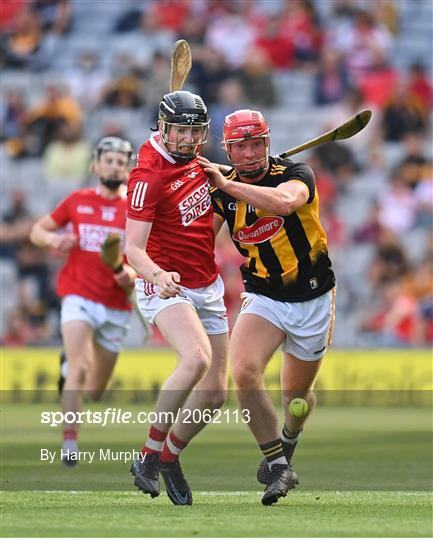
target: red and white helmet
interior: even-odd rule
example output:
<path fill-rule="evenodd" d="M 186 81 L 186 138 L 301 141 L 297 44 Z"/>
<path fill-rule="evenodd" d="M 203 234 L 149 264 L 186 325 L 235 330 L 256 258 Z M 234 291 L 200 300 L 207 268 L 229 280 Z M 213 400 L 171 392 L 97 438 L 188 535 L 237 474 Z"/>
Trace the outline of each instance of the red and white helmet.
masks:
<path fill-rule="evenodd" d="M 222 146 L 226 151 L 231 162 L 241 175 L 253 178 L 265 171 L 268 165 L 269 149 L 269 135 L 270 131 L 265 119 L 261 112 L 248 109 L 242 109 L 234 112 L 226 116 L 224 121 Z M 264 154 L 262 158 L 253 162 L 249 162 L 248 164 L 258 163 L 258 167 L 252 171 L 241 170 L 242 165 L 246 165 L 248 163 L 234 163 L 231 156 L 231 145 L 246 140 L 256 138 L 264 138 Z"/>

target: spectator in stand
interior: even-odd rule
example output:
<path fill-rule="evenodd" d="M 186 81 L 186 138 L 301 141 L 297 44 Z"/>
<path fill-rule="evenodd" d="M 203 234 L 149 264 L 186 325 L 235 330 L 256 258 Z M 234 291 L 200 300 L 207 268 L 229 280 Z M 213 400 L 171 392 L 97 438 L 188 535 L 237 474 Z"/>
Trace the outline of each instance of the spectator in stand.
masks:
<path fill-rule="evenodd" d="M 141 85 L 139 99 L 141 103 L 146 103 L 148 107 L 155 110 L 155 115 L 156 115 L 159 102 L 161 97 L 167 90 L 169 86 L 170 76 L 170 61 L 168 57 L 162 53 L 156 52 L 152 59 L 151 65 L 144 71 L 144 83 Z"/>
<path fill-rule="evenodd" d="M 380 223 L 382 227 L 389 229 L 397 235 L 403 234 L 411 229 L 415 222 L 416 202 L 412 190 L 408 187 L 404 178 L 401 173 L 401 169 L 396 169 L 391 177 L 389 186 L 382 190 L 379 205 L 380 205 L 379 216 Z"/>
<path fill-rule="evenodd" d="M 15 20 L 19 13 L 25 8 L 25 4 L 24 0 L 3 0 L 1 5 L 0 16 L 0 27 L 2 30 L 2 32 L 9 32 L 14 26 Z"/>
<path fill-rule="evenodd" d="M 129 0 L 129 5 L 120 15 L 114 22 L 113 31 L 115 33 L 124 33 L 133 31 L 138 29 L 143 10 L 141 3 L 137 0 Z M 123 5 L 127 4 L 123 1 Z"/>
<path fill-rule="evenodd" d="M 433 345 L 433 234 L 430 227 L 426 245 L 426 252 L 424 257 L 421 261 L 416 270 L 414 279 L 415 283 L 415 289 L 419 304 L 422 328 L 422 334 L 425 344 L 429 346 Z"/>
<path fill-rule="evenodd" d="M 425 171 L 424 172 L 424 167 L 427 162 L 427 160 L 424 154 L 424 145 L 425 141 L 417 133 L 409 132 L 404 137 L 402 141 L 402 148 L 404 155 L 397 165 L 397 169 L 400 169 L 407 185 L 413 190 L 421 180 Z"/>
<path fill-rule="evenodd" d="M 72 24 L 72 12 L 70 0 L 32 0 L 31 2 L 33 8 L 38 15 L 43 29 L 45 31 L 51 31 L 61 35 L 65 35 L 70 31 Z"/>
<path fill-rule="evenodd" d="M 20 68 L 32 67 L 38 63 L 39 59 L 39 52 L 42 45 L 43 34 L 39 19 L 37 12 L 27 5 L 25 8 L 17 12 L 10 34 L 6 38 L 3 45 L 6 65 L 7 67 Z"/>
<path fill-rule="evenodd" d="M 295 50 L 289 34 L 285 34 L 281 28 L 281 21 L 279 15 L 275 14 L 268 19 L 263 29 L 260 31 L 255 43 L 255 47 L 265 52 L 273 68 L 283 70 L 287 70 L 293 67 Z"/>
<path fill-rule="evenodd" d="M 272 106 L 277 103 L 277 98 L 271 70 L 270 69 L 270 63 L 265 51 L 261 49 L 251 48 L 247 54 L 244 62 L 236 74 L 243 87 L 249 103 L 251 103 L 260 108 Z"/>
<path fill-rule="evenodd" d="M 197 56 L 194 60 L 190 77 L 191 82 L 197 87 L 199 95 L 203 96 L 203 100 L 210 105 L 215 104 L 218 100 L 219 87 L 231 76 L 232 72 L 227 63 L 222 53 L 215 48 L 206 46 L 199 49 Z"/>
<path fill-rule="evenodd" d="M 158 22 L 160 28 L 168 30 L 177 34 L 185 21 L 191 14 L 191 3 L 187 0 L 158 0 L 157 2 L 153 2 L 150 7 L 150 10 Z"/>
<path fill-rule="evenodd" d="M 29 240 L 29 236 L 34 220 L 27 206 L 25 195 L 22 191 L 16 190 L 11 192 L 11 205 L 2 218 L 1 227 L 2 233 L 0 247 L 0 256 L 13 260 L 16 264 L 18 281 L 18 289 L 25 287 L 24 283 L 31 282 L 35 291 L 34 297 L 31 302 L 27 300 L 21 304 L 29 305 L 33 302 L 40 301 L 47 305 L 53 305 L 53 293 L 49 278 L 48 250 L 35 250 Z M 22 296 L 27 299 L 27 294 Z"/>
<path fill-rule="evenodd" d="M 20 190 L 13 190 L 10 195 L 10 206 L 3 215 L 1 221 L 1 228 L 2 232 L 0 242 L 0 257 L 15 259 L 17 251 L 21 242 L 27 239 L 34 221 L 28 208 L 24 192 Z"/>
<path fill-rule="evenodd" d="M 142 82 L 136 69 L 131 67 L 127 72 L 121 75 L 107 85 L 102 93 L 101 101 L 101 105 L 104 106 L 119 108 L 135 109 L 139 108 L 144 104 L 143 97 Z"/>
<path fill-rule="evenodd" d="M 320 162 L 314 154 L 311 154 L 306 161 L 307 165 L 308 165 L 313 169 L 315 173 L 316 185 L 317 190 L 320 195 L 320 207 L 325 204 L 334 200 L 338 197 L 337 188 L 335 180 L 333 176 L 324 170 Z"/>
<path fill-rule="evenodd" d="M 222 14 L 207 27 L 205 38 L 206 45 L 214 48 L 222 54 L 229 65 L 233 69 L 240 68 L 245 61 L 249 50 L 256 40 L 256 30 L 248 19 L 243 18 L 238 11 L 240 7 L 234 2 L 229 4 L 230 12 Z"/>
<path fill-rule="evenodd" d="M 424 111 L 419 100 L 409 93 L 407 85 L 402 82 L 394 87 L 393 90 L 391 101 L 384 109 L 382 119 L 382 128 L 384 140 L 388 142 L 400 142 L 408 132 L 414 132 L 424 134 L 426 125 L 425 122 Z"/>
<path fill-rule="evenodd" d="M 320 201 L 320 218 L 324 228 L 327 232 L 327 236 L 328 244 L 332 247 L 341 247 L 347 244 L 349 238 L 347 233 L 346 226 L 343 221 L 338 215 L 336 208 L 336 199 L 325 201 L 327 202 Z"/>
<path fill-rule="evenodd" d="M 396 36 L 399 32 L 400 28 L 400 23 L 399 19 L 400 17 L 398 9 L 399 9 L 399 2 L 395 2 L 395 0 L 375 0 L 373 8 L 373 16 L 377 22 L 377 23 L 386 27 L 392 36 Z"/>
<path fill-rule="evenodd" d="M 70 189 L 76 189 L 85 179 L 88 175 L 91 152 L 90 146 L 82 137 L 80 126 L 71 125 L 65 123 L 60 126 L 58 138 L 49 144 L 46 149 L 43 158 L 46 179 L 50 182 L 60 182 L 63 184 L 67 183 Z"/>
<path fill-rule="evenodd" d="M 416 226 L 423 228 L 429 231 L 432 231 L 433 219 L 433 162 L 430 158 L 422 168 L 422 174 L 420 182 L 417 185 L 414 191 L 414 195 L 417 207 L 416 214 Z"/>
<path fill-rule="evenodd" d="M 216 103 L 209 108 L 209 115 L 212 120 L 210 126 L 208 137 L 208 141 L 204 149 L 204 154 L 215 162 L 222 163 L 227 163 L 227 157 L 226 153 L 221 146 L 221 134 L 223 130 L 223 126 L 226 115 L 237 109 L 241 109 L 247 106 L 247 99 L 245 95 L 244 89 L 238 79 L 233 77 L 226 80 L 219 86 L 218 93 L 218 99 Z"/>
<path fill-rule="evenodd" d="M 321 56 L 318 70 L 315 76 L 314 101 L 317 106 L 328 105 L 340 102 L 344 97 L 350 86 L 350 81 L 348 73 L 343 61 L 340 53 L 328 47 L 324 49 Z"/>
<path fill-rule="evenodd" d="M 10 312 L 6 314 L 6 329 L 4 334 L 1 339 L 0 344 L 6 347 L 21 347 L 27 345 L 32 341 L 34 333 L 23 309 L 17 306 L 13 308 Z"/>
<path fill-rule="evenodd" d="M 382 229 L 380 222 L 380 206 L 378 202 L 374 201 L 371 206 L 369 217 L 365 221 L 365 223 L 354 232 L 353 239 L 355 243 L 367 243 L 376 244 L 378 243 L 378 239 Z"/>
<path fill-rule="evenodd" d="M 355 174 L 361 170 L 356 160 L 355 154 L 351 148 L 343 143 L 332 142 L 320 145 L 313 150 L 313 153 L 315 157 L 319 162 L 322 168 L 328 173 L 332 175 L 335 180 L 337 188 L 342 193 L 345 189 L 347 184 Z"/>
<path fill-rule="evenodd" d="M 395 234 L 391 230 L 381 227 L 377 240 L 376 251 L 370 265 L 368 275 L 372 290 L 380 289 L 386 282 L 398 279 L 405 275 L 409 269 L 409 264 L 405 253 Z"/>
<path fill-rule="evenodd" d="M 8 155 L 14 158 L 22 156 L 24 152 L 24 122 L 26 111 L 26 106 L 22 92 L 18 90 L 10 90 L 6 92 L 6 99 L 4 104 L 1 108 L 1 119 L 0 123 L 1 135 L 1 140 L 6 142 L 6 151 Z"/>
<path fill-rule="evenodd" d="M 416 296 L 414 287 L 413 276 L 407 275 L 406 277 L 389 281 L 385 284 L 380 292 L 380 304 L 377 310 L 370 314 L 363 322 L 360 329 L 365 332 L 372 332 L 378 334 L 378 345 L 385 347 L 400 347 L 419 346 L 423 344 L 423 338 L 422 334 L 423 330 L 420 311 Z"/>
<path fill-rule="evenodd" d="M 322 44 L 322 36 L 319 23 L 318 15 L 315 9 L 314 3 L 310 0 L 293 0 L 287 3 L 279 15 L 281 22 L 281 30 L 282 34 L 290 37 L 294 47 L 295 58 L 298 64 L 303 65 L 301 64 L 318 61 Z"/>
<path fill-rule="evenodd" d="M 346 62 L 349 72 L 355 83 L 358 82 L 361 76 L 372 69 L 374 65 L 380 61 L 386 63 L 388 60 L 390 47 L 392 43 L 392 38 L 387 29 L 383 26 L 376 23 L 370 12 L 359 9 L 356 13 L 350 25 L 342 25 L 338 27 L 336 32 L 330 34 L 329 39 L 331 47 L 335 47 L 339 51 L 346 56 Z"/>
<path fill-rule="evenodd" d="M 80 126 L 82 123 L 82 112 L 77 102 L 70 96 L 67 88 L 54 85 L 48 85 L 45 91 L 45 95 L 42 101 L 28 111 L 25 121 L 27 134 L 27 138 L 32 138 L 32 142 L 27 143 L 29 147 L 28 152 L 35 156 L 41 156 L 49 143 L 54 140 L 59 126 L 66 123 L 72 127 Z"/>
<path fill-rule="evenodd" d="M 423 64 L 419 62 L 416 62 L 411 65 L 409 74 L 408 89 L 409 96 L 420 103 L 421 107 L 425 110 L 425 114 L 432 110 L 433 102 L 433 89 L 429 77 Z"/>
<path fill-rule="evenodd" d="M 393 68 L 391 64 L 385 63 L 379 54 L 377 60 L 373 60 L 371 67 L 368 71 L 360 75 L 358 83 L 363 97 L 363 101 L 368 104 L 369 107 L 374 106 L 381 109 L 387 105 L 392 98 L 393 89 L 399 80 L 399 73 Z"/>
<path fill-rule="evenodd" d="M 194 62 L 197 56 L 197 51 L 200 51 L 201 47 L 204 47 L 205 34 L 208 13 L 196 13 L 194 8 L 200 4 L 197 3 L 192 3 L 192 12 L 190 16 L 183 19 L 182 23 L 177 33 L 177 39 L 183 39 L 187 40 L 191 47 L 193 52 Z"/>
<path fill-rule="evenodd" d="M 376 149 L 380 141 L 380 115 L 375 107 L 369 106 L 373 111 L 372 118 L 367 127 L 354 137 L 344 141 L 344 145 L 352 150 L 359 158 L 361 163 L 369 163 L 372 152 Z M 347 119 L 366 107 L 364 102 L 362 93 L 358 87 L 351 86 L 347 90 L 342 101 L 334 105 L 327 117 L 327 121 L 323 126 L 323 132 L 332 129 L 346 121 Z"/>
<path fill-rule="evenodd" d="M 108 73 L 101 68 L 99 55 L 94 50 L 84 50 L 78 53 L 72 68 L 66 71 L 65 78 L 70 89 L 72 97 L 77 100 L 83 110 L 91 110 L 97 107 L 99 104 L 101 94 L 104 87 L 108 82 Z"/>

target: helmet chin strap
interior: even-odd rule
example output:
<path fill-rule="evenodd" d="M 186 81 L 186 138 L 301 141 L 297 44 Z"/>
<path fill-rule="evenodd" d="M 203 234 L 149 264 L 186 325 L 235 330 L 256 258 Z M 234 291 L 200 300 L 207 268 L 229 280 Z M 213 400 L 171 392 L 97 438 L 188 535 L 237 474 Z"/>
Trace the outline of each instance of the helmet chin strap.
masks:
<path fill-rule="evenodd" d="M 239 176 L 250 178 L 255 178 L 265 172 L 268 166 L 268 157 L 266 156 L 256 160 L 248 162 L 238 163 L 232 163 L 232 165 L 236 170 Z M 248 165 L 253 165 L 253 164 L 262 162 L 264 160 L 264 164 L 253 170 L 242 170 L 241 167 Z"/>

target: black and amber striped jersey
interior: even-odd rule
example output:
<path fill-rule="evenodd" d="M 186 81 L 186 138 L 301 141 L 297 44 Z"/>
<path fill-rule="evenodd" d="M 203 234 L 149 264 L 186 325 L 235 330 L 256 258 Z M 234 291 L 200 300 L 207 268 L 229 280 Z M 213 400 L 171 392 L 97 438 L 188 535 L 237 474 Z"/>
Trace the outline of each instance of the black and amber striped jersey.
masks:
<path fill-rule="evenodd" d="M 232 239 L 238 251 L 246 258 L 240 268 L 246 291 L 261 294 L 280 301 L 305 301 L 320 296 L 335 286 L 335 279 L 327 248 L 327 238 L 320 222 L 319 213 L 319 199 L 315 184 L 314 174 L 310 167 L 302 163 L 295 163 L 291 160 L 271 156 L 267 175 L 253 185 L 267 187 L 276 187 L 280 184 L 290 181 L 302 181 L 308 186 L 309 197 L 306 203 L 288 216 L 277 215 L 259 209 L 236 199 L 216 188 L 210 188 L 215 213 L 227 222 Z M 225 176 L 233 182 L 241 182 L 235 170 L 231 169 Z"/>

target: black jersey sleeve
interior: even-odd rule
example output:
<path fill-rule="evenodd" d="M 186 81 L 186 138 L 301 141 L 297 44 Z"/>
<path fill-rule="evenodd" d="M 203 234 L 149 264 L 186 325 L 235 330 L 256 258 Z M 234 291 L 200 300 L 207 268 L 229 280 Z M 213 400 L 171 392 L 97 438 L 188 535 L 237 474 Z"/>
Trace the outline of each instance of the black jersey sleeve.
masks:
<path fill-rule="evenodd" d="M 315 179 L 315 175 L 313 171 L 309 166 L 304 163 L 293 163 L 287 167 L 286 174 L 286 180 L 300 180 L 305 183 L 307 187 L 309 192 L 309 196 L 307 200 L 307 204 L 309 204 L 313 201 L 315 194 L 315 189 L 316 184 Z"/>
<path fill-rule="evenodd" d="M 222 218 L 225 221 L 224 207 L 220 196 L 220 192 L 216 187 L 212 187 L 210 190 L 211 199 L 214 212 L 216 214 Z"/>

